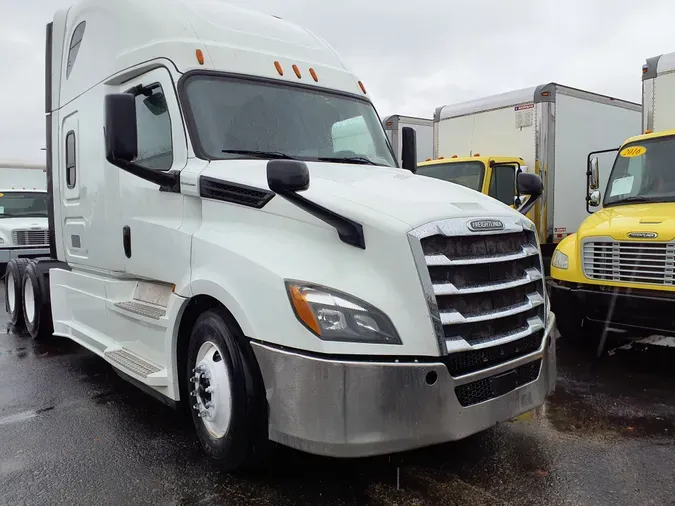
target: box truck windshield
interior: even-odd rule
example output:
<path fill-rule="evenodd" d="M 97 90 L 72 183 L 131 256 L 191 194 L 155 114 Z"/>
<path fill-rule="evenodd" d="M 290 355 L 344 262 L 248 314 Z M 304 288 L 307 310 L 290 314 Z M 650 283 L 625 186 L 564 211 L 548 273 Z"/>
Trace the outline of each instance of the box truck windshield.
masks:
<path fill-rule="evenodd" d="M 417 174 L 447 181 L 461 185 L 480 192 L 482 188 L 485 169 L 483 162 L 459 162 L 418 166 Z"/>
<path fill-rule="evenodd" d="M 188 113 L 197 133 L 196 150 L 209 159 L 226 159 L 255 156 L 256 152 L 303 160 L 334 161 L 344 160 L 353 163 L 368 163 L 387 166 L 397 166 L 388 144 L 382 126 L 371 102 L 331 92 L 312 90 L 280 83 L 276 84 L 257 80 L 198 74 L 186 80 L 182 87 L 183 99 L 188 105 Z"/>
<path fill-rule="evenodd" d="M 675 167 L 673 160 L 675 153 L 675 137 L 663 137 L 649 140 L 645 140 L 626 145 L 620 152 L 616 159 L 608 184 L 604 203 L 605 207 L 633 202 L 670 202 L 675 201 Z"/>
<path fill-rule="evenodd" d="M 0 218 L 44 217 L 47 218 L 47 192 L 13 192 L 4 192 L 0 193 Z"/>

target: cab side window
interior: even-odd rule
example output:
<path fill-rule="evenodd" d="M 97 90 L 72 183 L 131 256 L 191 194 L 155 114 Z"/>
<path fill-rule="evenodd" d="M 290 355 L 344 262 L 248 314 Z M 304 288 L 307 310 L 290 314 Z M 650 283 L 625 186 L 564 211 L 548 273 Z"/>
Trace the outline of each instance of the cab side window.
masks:
<path fill-rule="evenodd" d="M 515 167 L 502 165 L 493 168 L 489 191 L 489 196 L 494 198 L 507 205 L 514 205 L 515 187 Z"/>
<path fill-rule="evenodd" d="M 171 122 L 164 93 L 161 85 L 157 83 L 143 88 L 136 93 L 136 116 L 138 143 L 138 155 L 135 163 L 151 169 L 166 170 L 171 168 L 173 161 L 173 152 Z"/>

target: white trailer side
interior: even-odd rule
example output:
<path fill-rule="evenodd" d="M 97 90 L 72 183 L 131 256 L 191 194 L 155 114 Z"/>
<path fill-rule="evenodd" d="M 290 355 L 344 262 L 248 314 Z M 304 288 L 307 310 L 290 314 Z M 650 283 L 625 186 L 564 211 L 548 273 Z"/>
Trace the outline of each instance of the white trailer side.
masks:
<path fill-rule="evenodd" d="M 416 131 L 417 153 L 417 161 L 420 162 L 433 158 L 433 120 L 431 119 L 399 115 L 392 115 L 386 117 L 383 121 L 383 125 L 388 138 L 391 144 L 399 164 L 401 163 L 402 145 L 401 147 L 402 131 L 402 127 L 411 127 Z"/>
<path fill-rule="evenodd" d="M 657 132 L 674 128 L 675 120 L 675 52 L 664 54 L 647 59 L 642 69 L 642 102 L 643 108 L 642 129 L 643 133 Z"/>

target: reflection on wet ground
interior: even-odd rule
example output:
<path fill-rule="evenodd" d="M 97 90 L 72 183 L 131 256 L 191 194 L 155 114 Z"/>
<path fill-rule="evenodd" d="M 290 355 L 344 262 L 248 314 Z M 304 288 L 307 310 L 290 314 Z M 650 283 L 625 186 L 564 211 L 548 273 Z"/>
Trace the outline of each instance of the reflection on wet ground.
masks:
<path fill-rule="evenodd" d="M 461 441 L 397 455 L 357 460 L 324 459 L 283 448 L 276 448 L 266 469 L 231 476 L 220 471 L 217 464 L 204 458 L 188 420 L 120 379 L 104 361 L 69 341 L 55 338 L 43 344 L 10 333 L 0 336 L 0 504 L 174 504 L 361 505 L 597 505 L 675 505 L 675 367 L 675 349 L 623 350 L 598 362 L 559 342 L 559 381 L 556 391 L 540 409 Z"/>

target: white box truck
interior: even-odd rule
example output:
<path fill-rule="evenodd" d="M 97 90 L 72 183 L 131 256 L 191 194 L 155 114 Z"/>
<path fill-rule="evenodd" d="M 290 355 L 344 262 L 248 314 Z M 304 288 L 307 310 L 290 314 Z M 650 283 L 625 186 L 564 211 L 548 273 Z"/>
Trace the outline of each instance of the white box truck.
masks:
<path fill-rule="evenodd" d="M 109 362 L 120 375 L 168 403 L 189 409 L 202 447 L 231 470 L 261 456 L 269 439 L 314 454 L 349 457 L 389 453 L 462 438 L 541 405 L 556 383 L 556 351 L 534 223 L 507 206 L 460 186 L 415 175 L 415 132 L 404 129 L 403 168 L 399 168 L 365 87 L 343 64 L 326 41 L 287 21 L 216 2 L 184 1 L 90 0 L 57 12 L 47 28 L 47 155 L 54 228 L 50 259 L 37 261 L 11 260 L 10 319 L 37 339 L 54 335 L 73 340 Z M 361 139 L 348 145 L 341 124 L 362 123 Z"/>
<path fill-rule="evenodd" d="M 557 243 L 569 234 L 575 232 L 587 215 L 585 201 L 587 194 L 585 180 L 588 153 L 600 149 L 617 147 L 628 137 L 640 133 L 640 104 L 552 83 L 542 85 L 486 97 L 462 103 L 437 107 L 434 116 L 434 158 L 444 157 L 449 162 L 447 170 L 452 170 L 453 156 L 464 157 L 509 157 L 523 159 L 528 170 L 541 175 L 544 183 L 544 195 L 535 208 L 534 215 L 545 259 L 550 259 Z M 613 155 L 608 153 L 606 162 L 610 161 Z M 433 170 L 438 174 L 439 169 L 436 165 Z"/>
<path fill-rule="evenodd" d="M 642 96 L 643 114 L 642 127 L 643 133 L 659 132 L 675 128 L 675 53 L 667 53 L 647 59 L 642 68 Z"/>
<path fill-rule="evenodd" d="M 401 162 L 402 150 L 402 134 L 403 128 L 408 127 L 414 129 L 416 133 L 417 145 L 417 161 L 420 162 L 430 159 L 433 155 L 433 120 L 429 118 L 423 118 L 400 115 L 389 115 L 383 121 L 385 131 L 399 162 Z"/>
<path fill-rule="evenodd" d="M 11 258 L 35 258 L 49 255 L 48 212 L 46 167 L 42 164 L 37 164 L 20 161 L 0 160 L 0 271 L 4 272 L 7 264 Z"/>

